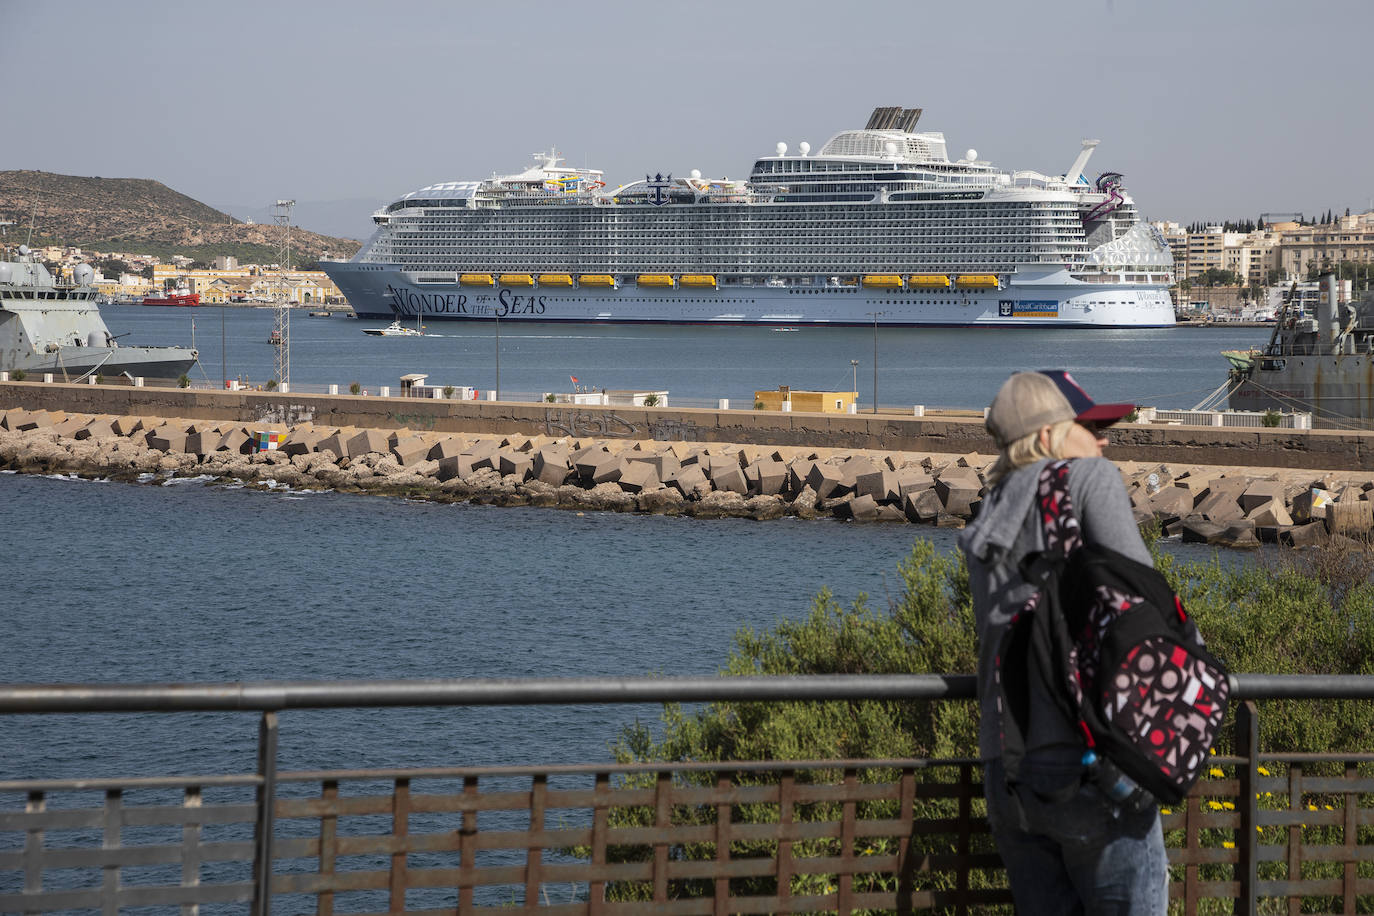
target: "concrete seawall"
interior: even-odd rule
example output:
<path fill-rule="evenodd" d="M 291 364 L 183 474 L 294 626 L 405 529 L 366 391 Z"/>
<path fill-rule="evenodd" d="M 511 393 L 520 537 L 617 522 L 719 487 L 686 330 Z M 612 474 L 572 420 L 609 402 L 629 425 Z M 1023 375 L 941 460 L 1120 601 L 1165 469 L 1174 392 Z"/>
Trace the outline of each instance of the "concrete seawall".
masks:
<path fill-rule="evenodd" d="M 746 445 L 860 449 L 955 454 L 995 452 L 980 417 L 907 417 L 890 414 L 826 414 L 741 410 L 679 409 L 368 397 L 6 382 L 0 384 L 0 410 L 14 408 L 128 416 L 169 416 L 222 422 L 293 425 L 299 423 L 384 430 L 408 429 L 419 432 L 644 440 Z M 1374 471 L 1374 431 L 1251 429 L 1122 424 L 1112 431 L 1107 456 L 1118 461 L 1248 467 Z"/>

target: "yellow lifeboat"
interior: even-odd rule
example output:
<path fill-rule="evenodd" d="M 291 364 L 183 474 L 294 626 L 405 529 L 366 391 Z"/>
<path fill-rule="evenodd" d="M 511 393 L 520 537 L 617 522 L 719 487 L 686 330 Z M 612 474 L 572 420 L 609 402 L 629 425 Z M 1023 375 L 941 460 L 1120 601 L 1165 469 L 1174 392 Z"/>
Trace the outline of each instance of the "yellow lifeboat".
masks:
<path fill-rule="evenodd" d="M 715 288 L 717 285 L 716 279 L 714 275 L 689 275 L 682 275 L 679 279 L 679 284 L 682 287 L 701 288 Z"/>
<path fill-rule="evenodd" d="M 993 289 L 998 287 L 998 276 L 992 275 L 972 274 L 974 275 L 962 275 L 957 278 L 956 285 L 962 289 Z"/>
<path fill-rule="evenodd" d="M 862 280 L 863 286 L 867 288 L 881 288 L 890 289 L 903 287 L 903 282 L 902 277 L 898 275 L 865 275 Z"/>
<path fill-rule="evenodd" d="M 465 274 L 459 275 L 459 281 L 462 286 L 487 286 L 489 287 L 494 285 L 493 277 L 489 274 Z"/>
<path fill-rule="evenodd" d="M 908 277 L 909 286 L 914 289 L 947 289 L 951 284 L 949 277 L 945 275 L 918 274 Z"/>
<path fill-rule="evenodd" d="M 585 287 L 615 287 L 615 282 L 614 277 L 610 275 L 581 275 L 578 281 L 579 285 Z"/>
<path fill-rule="evenodd" d="M 637 276 L 637 284 L 642 287 L 671 288 L 674 284 L 672 275 L 647 274 Z"/>
<path fill-rule="evenodd" d="M 571 275 L 557 274 L 541 274 L 538 279 L 540 286 L 554 286 L 569 287 L 573 286 L 573 279 Z"/>
<path fill-rule="evenodd" d="M 502 274 L 499 278 L 500 284 L 504 286 L 534 286 L 534 279 L 531 275 L 525 274 Z"/>

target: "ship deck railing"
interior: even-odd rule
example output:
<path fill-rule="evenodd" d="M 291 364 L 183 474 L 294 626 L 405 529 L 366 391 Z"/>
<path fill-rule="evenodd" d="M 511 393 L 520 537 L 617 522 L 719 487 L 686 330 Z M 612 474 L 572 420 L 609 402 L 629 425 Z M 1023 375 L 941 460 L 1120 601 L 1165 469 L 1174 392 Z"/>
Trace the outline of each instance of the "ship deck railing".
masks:
<path fill-rule="evenodd" d="M 63 779 L 0 773 L 0 911 L 18 913 L 223 911 L 349 913 L 592 913 L 1010 912 L 1010 895 L 987 825 L 982 767 L 975 756 L 894 759 L 602 762 L 524 761 L 502 766 L 465 765 L 461 752 L 432 751 L 443 761 L 430 767 L 290 771 L 279 768 L 280 747 L 299 747 L 280 719 L 319 731 L 295 710 L 422 707 L 566 706 L 561 723 L 574 730 L 588 705 L 664 703 L 844 703 L 933 704 L 974 702 L 974 679 L 967 675 L 601 678 L 7 686 L 0 689 L 0 716 L 53 715 L 69 728 L 85 716 L 120 715 L 121 729 L 140 729 L 152 717 L 199 712 L 183 725 L 223 739 L 230 726 L 256 730 L 257 764 L 251 771 L 180 775 L 142 771 L 123 778 L 83 778 L 70 760 Z M 1366 912 L 1374 901 L 1374 880 L 1367 876 L 1374 756 L 1368 747 L 1324 754 L 1260 747 L 1261 716 L 1270 701 L 1374 700 L 1374 677 L 1232 675 L 1232 710 L 1222 752 L 1184 802 L 1161 810 L 1170 868 L 1171 913 L 1289 911 Z"/>

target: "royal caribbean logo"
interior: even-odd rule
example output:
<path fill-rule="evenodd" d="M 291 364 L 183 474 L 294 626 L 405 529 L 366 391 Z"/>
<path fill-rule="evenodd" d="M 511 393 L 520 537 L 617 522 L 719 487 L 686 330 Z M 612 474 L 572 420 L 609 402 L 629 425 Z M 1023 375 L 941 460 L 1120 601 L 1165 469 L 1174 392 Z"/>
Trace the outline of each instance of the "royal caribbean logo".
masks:
<path fill-rule="evenodd" d="M 999 300 L 999 317 L 1008 318 L 1022 318 L 1031 317 L 1058 318 L 1059 303 L 1055 300 Z"/>
<path fill-rule="evenodd" d="M 665 178 L 660 172 L 651 177 L 646 174 L 646 185 L 652 192 L 649 202 L 656 206 L 661 206 L 669 202 L 665 192 L 671 187 L 672 176 L 670 172 Z"/>

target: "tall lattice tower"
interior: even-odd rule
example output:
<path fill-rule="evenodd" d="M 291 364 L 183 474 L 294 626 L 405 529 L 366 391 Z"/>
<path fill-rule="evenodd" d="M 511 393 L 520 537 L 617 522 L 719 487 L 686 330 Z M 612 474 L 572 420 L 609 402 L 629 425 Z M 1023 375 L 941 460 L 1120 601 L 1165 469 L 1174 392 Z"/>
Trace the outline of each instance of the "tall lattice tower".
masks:
<path fill-rule="evenodd" d="M 282 228 L 281 243 L 278 260 L 278 272 L 274 295 L 276 311 L 274 339 L 277 343 L 276 376 L 279 385 L 286 389 L 290 382 L 290 312 L 291 304 L 287 279 L 290 268 L 290 243 L 291 211 L 295 204 L 295 200 L 277 200 L 273 209 L 273 220 Z"/>

